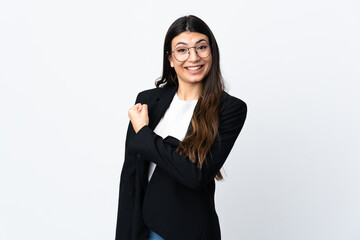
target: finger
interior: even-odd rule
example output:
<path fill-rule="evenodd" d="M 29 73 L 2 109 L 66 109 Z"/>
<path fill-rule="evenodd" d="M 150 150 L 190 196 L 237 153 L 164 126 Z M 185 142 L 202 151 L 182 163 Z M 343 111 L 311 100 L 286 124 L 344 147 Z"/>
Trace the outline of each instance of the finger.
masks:
<path fill-rule="evenodd" d="M 130 107 L 130 109 L 135 108 L 139 105 L 141 104 L 139 103 L 135 104 L 134 105 Z"/>
<path fill-rule="evenodd" d="M 128 109 L 128 113 L 133 112 L 137 112 L 137 106 L 132 106 L 132 107 Z"/>
<path fill-rule="evenodd" d="M 139 111 L 141 110 L 141 103 L 137 103 L 139 104 L 135 104 L 133 107 L 134 110 Z"/>
<path fill-rule="evenodd" d="M 137 104 L 135 105 L 134 105 L 130 108 L 128 110 L 128 114 L 135 113 L 139 111 L 139 109 L 138 111 L 139 105 Z"/>

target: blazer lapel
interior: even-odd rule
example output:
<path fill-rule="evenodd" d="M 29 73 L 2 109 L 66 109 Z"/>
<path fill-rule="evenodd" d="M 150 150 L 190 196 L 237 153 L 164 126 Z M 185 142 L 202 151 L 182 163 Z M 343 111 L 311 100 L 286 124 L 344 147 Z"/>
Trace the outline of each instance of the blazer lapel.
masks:
<path fill-rule="evenodd" d="M 174 86 L 168 87 L 164 87 L 158 96 L 157 96 L 148 103 L 149 122 L 149 126 L 153 131 L 163 116 L 170 105 L 175 94 L 178 88 L 178 84 Z"/>

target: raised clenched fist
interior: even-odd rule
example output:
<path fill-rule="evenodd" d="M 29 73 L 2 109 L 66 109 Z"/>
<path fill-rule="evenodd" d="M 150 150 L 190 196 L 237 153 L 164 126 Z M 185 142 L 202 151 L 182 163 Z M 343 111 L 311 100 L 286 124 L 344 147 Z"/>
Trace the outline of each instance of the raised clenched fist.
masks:
<path fill-rule="evenodd" d="M 138 103 L 136 104 L 128 110 L 128 115 L 132 124 L 133 128 L 136 133 L 144 126 L 149 124 L 148 109 L 148 108 L 147 104 L 144 104 Z"/>

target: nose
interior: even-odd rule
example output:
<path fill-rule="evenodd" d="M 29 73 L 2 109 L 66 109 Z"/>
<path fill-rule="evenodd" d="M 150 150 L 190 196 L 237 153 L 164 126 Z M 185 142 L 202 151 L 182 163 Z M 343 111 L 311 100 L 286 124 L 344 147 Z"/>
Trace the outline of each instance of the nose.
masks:
<path fill-rule="evenodd" d="M 194 62 L 199 60 L 200 58 L 196 52 L 195 48 L 190 48 L 189 50 L 189 54 L 188 61 L 194 61 Z"/>

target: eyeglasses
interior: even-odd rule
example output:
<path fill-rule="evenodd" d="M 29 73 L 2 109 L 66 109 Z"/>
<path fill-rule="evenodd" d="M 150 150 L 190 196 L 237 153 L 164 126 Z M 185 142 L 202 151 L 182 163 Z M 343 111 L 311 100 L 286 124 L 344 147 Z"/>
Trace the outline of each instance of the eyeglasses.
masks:
<path fill-rule="evenodd" d="M 195 51 L 197 55 L 201 58 L 205 58 L 209 56 L 211 51 L 209 44 L 205 41 L 201 41 L 203 42 L 198 43 L 193 47 L 189 47 L 189 48 L 181 46 L 182 47 L 178 47 L 173 51 L 170 52 L 173 53 L 174 53 L 175 58 L 180 62 L 186 61 L 188 58 L 190 54 L 190 50 L 191 48 L 195 48 Z"/>

